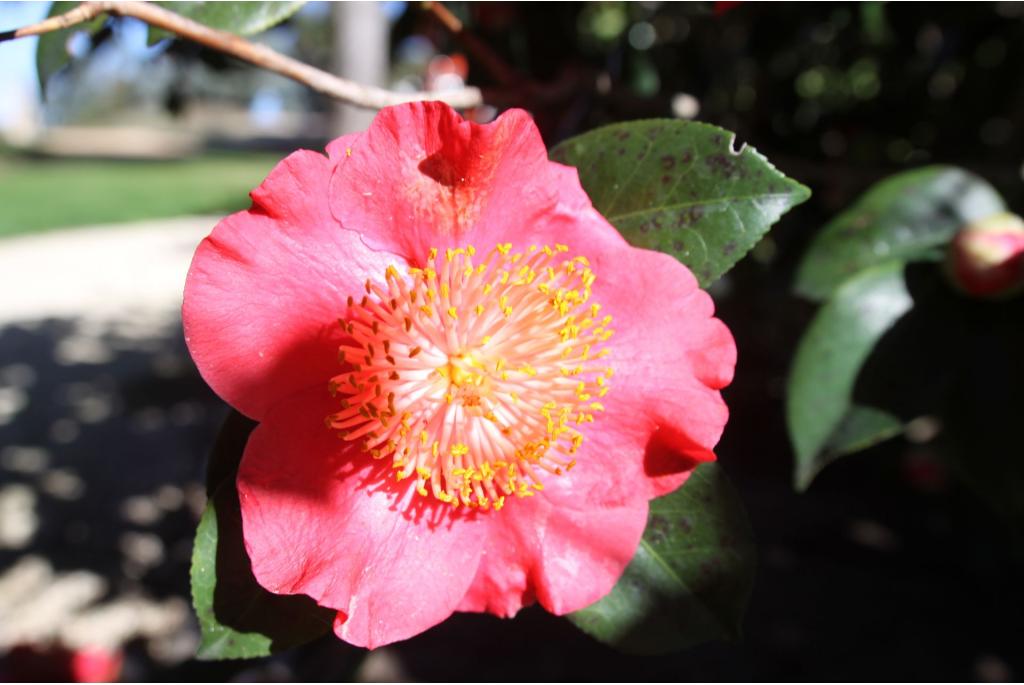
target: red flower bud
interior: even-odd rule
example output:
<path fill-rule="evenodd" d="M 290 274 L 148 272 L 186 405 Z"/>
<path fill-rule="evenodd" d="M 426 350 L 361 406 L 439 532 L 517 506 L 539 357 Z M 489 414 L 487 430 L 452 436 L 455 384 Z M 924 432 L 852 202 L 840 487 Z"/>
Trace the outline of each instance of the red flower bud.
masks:
<path fill-rule="evenodd" d="M 951 242 L 947 259 L 947 270 L 955 286 L 967 294 L 978 297 L 1004 297 L 1019 291 L 1024 284 L 1024 222 L 1019 216 L 1008 213 L 999 213 L 968 225 L 959 231 Z"/>

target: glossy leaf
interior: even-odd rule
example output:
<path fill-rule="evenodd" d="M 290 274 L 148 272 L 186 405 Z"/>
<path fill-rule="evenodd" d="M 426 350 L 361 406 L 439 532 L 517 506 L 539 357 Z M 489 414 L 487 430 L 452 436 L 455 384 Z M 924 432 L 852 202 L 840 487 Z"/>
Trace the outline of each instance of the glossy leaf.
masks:
<path fill-rule="evenodd" d="M 855 404 L 854 391 L 859 373 L 878 342 L 914 305 L 904 279 L 904 263 L 896 261 L 870 268 L 843 284 L 830 301 L 822 307 L 801 340 L 789 378 L 787 398 L 787 421 L 796 456 L 795 483 L 800 490 L 806 488 L 821 469 L 837 457 L 866 447 L 899 433 L 903 427 L 900 419 L 884 410 Z"/>
<path fill-rule="evenodd" d="M 577 167 L 584 187 L 595 206 L 632 244 L 673 254 L 696 274 L 702 286 L 708 286 L 746 254 L 784 213 L 810 196 L 809 189 L 778 172 L 764 157 L 747 145 L 735 151 L 733 134 L 709 124 L 671 120 L 646 120 L 610 125 L 564 141 L 551 151 L 551 159 Z"/>
<path fill-rule="evenodd" d="M 245 36 L 256 34 L 268 29 L 284 21 L 293 15 L 306 3 L 302 0 L 289 2 L 240 2 L 232 1 L 218 2 L 198 1 L 176 2 L 155 2 L 167 9 L 181 15 L 213 28 Z M 150 27 L 150 43 L 172 35 L 163 30 Z"/>
<path fill-rule="evenodd" d="M 824 300 L 845 280 L 865 268 L 891 260 L 909 261 L 933 257 L 951 238 L 958 229 L 967 223 L 1004 210 L 1004 204 L 997 192 L 984 180 L 962 169 L 948 166 L 932 166 L 895 175 L 871 187 L 855 204 L 828 223 L 814 240 L 803 260 L 796 279 L 796 292 L 811 299 Z"/>
<path fill-rule="evenodd" d="M 88 22 L 77 25 L 71 28 L 44 33 L 39 38 L 36 51 L 36 68 L 40 87 L 45 91 L 46 83 L 52 75 L 69 63 L 70 57 L 66 44 L 75 33 L 82 32 L 93 34 L 101 28 L 106 21 L 106 15 L 101 15 Z M 59 0 L 52 3 L 48 16 L 53 16 L 66 13 L 78 6 L 80 2 Z"/>
<path fill-rule="evenodd" d="M 699 466 L 679 490 L 651 502 L 648 524 L 636 555 L 611 593 L 593 605 L 570 615 L 570 620 L 588 634 L 625 652 L 649 654 L 675 651 L 713 639 L 738 639 L 742 616 L 752 588 L 755 565 L 755 550 L 752 532 L 740 499 L 723 471 L 715 462 Z"/>
<path fill-rule="evenodd" d="M 205 660 L 258 657 L 300 645 L 330 631 L 335 612 L 318 606 L 311 598 L 299 595 L 276 595 L 262 588 L 253 576 L 242 538 L 241 516 L 233 475 L 253 423 L 234 413 L 225 424 L 211 458 L 208 487 L 219 481 L 198 525 L 192 559 L 191 576 L 193 603 L 200 624 L 201 641 L 197 656 Z"/>

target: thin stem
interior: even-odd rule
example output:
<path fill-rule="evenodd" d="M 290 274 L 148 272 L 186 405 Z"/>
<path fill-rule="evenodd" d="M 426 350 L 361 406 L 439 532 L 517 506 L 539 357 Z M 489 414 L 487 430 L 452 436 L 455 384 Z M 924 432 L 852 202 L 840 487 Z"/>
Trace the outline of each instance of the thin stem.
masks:
<path fill-rule="evenodd" d="M 0 33 L 0 42 L 65 29 L 88 21 L 103 13 L 135 18 L 181 37 L 230 55 L 254 65 L 293 79 L 331 98 L 369 109 L 377 109 L 410 101 L 438 100 L 460 109 L 480 106 L 483 101 L 479 89 L 469 87 L 454 91 L 398 93 L 346 80 L 228 32 L 214 29 L 153 4 L 137 0 L 92 0 L 81 4 L 67 13 L 48 18 L 38 23 L 11 31 Z"/>

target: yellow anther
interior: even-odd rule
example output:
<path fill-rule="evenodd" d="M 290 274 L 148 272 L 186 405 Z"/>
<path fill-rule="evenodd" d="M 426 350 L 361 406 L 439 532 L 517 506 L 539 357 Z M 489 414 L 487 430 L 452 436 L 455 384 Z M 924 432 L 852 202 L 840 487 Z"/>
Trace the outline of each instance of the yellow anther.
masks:
<path fill-rule="evenodd" d="M 374 280 L 365 281 L 366 297 L 350 299 L 341 324 L 351 339 L 338 352 L 345 372 L 330 379 L 328 387 L 341 406 L 326 422 L 342 439 L 355 440 L 375 459 L 389 459 L 398 481 L 411 477 L 418 496 L 430 495 L 449 506 L 500 510 L 508 497 L 529 497 L 544 488 L 543 473 L 558 475 L 573 469 L 584 438 L 581 426 L 593 422 L 611 385 L 612 368 L 597 367 L 593 361 L 611 353 L 600 343 L 615 334 L 599 304 L 589 302 L 596 277 L 585 257 L 557 256 L 569 249 L 564 244 L 531 245 L 516 253 L 509 242 L 495 246 L 481 265 L 472 263 L 475 247 L 430 248 L 429 259 L 405 272 L 393 265 L 386 265 L 383 287 Z M 442 251 L 447 262 L 439 270 L 436 259 Z"/>

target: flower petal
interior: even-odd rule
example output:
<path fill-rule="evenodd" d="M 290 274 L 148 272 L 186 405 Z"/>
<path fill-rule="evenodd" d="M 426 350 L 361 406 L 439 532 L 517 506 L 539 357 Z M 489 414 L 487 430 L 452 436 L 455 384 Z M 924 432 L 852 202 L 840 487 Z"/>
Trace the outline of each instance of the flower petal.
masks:
<path fill-rule="evenodd" d="M 356 235 L 339 227 L 327 208 L 327 185 L 334 162 L 318 152 L 298 151 L 281 162 L 252 194 L 253 208 L 226 217 L 198 247 L 186 282 L 183 312 L 185 333 L 190 352 L 204 378 L 222 398 L 248 416 L 259 420 L 274 402 L 302 388 L 325 383 L 337 370 L 337 347 L 341 332 L 336 319 L 344 314 L 347 295 L 359 292 L 368 273 L 382 278 L 384 268 L 396 258 L 371 252 Z M 344 138 L 332 145 L 346 144 Z"/>
<path fill-rule="evenodd" d="M 489 125 L 478 125 L 464 120 L 448 106 L 435 102 L 425 102 L 382 110 L 364 136 L 351 146 L 351 155 L 340 161 L 331 184 L 331 210 L 342 225 L 360 233 L 370 246 L 404 256 L 413 262 L 423 259 L 431 247 L 457 247 L 472 244 L 486 251 L 503 242 L 564 241 L 566 229 L 574 235 L 591 230 L 607 231 L 622 244 L 626 244 L 592 208 L 575 170 L 549 161 L 543 141 L 529 114 L 521 110 L 509 110 Z"/>
<path fill-rule="evenodd" d="M 609 365 L 615 369 L 610 393 L 602 400 L 606 410 L 587 429 L 587 438 L 572 477 L 580 481 L 592 476 L 615 480 L 628 489 L 639 489 L 648 500 L 679 488 L 688 473 L 697 463 L 715 459 L 714 450 L 729 415 L 719 390 L 731 382 L 736 362 L 736 345 L 728 328 L 714 316 L 714 305 L 709 295 L 700 289 L 692 273 L 670 255 L 634 248 L 595 256 L 594 297 L 613 318 Z M 601 463 L 590 470 L 584 467 L 588 458 Z M 623 491 L 614 501 L 629 494 Z M 642 471 L 631 470 L 642 464 Z"/>
<path fill-rule="evenodd" d="M 440 623 L 452 613 L 470 585 L 479 561 L 483 527 L 473 512 L 454 512 L 446 505 L 410 507 L 411 489 L 396 487 L 388 469 L 323 427 L 323 419 L 335 406 L 328 394 L 306 391 L 274 407 L 249 438 L 237 478 L 245 544 L 258 582 L 270 591 L 285 594 L 305 593 L 322 605 L 340 610 L 334 629 L 346 642 L 371 648 L 407 638 Z"/>
<path fill-rule="evenodd" d="M 616 507 L 580 507 L 581 502 L 554 502 L 548 497 L 536 496 L 510 502 L 499 512 L 493 512 L 489 521 L 490 531 L 485 539 L 482 559 L 472 586 L 459 606 L 460 611 L 485 611 L 509 618 L 536 598 L 549 612 L 561 615 L 586 607 L 601 598 L 611 590 L 634 555 L 646 524 L 648 509 L 646 500 L 635 500 L 628 505 Z"/>
<path fill-rule="evenodd" d="M 650 500 L 679 488 L 697 464 L 715 459 L 714 451 L 729 414 L 719 390 L 731 381 L 736 359 L 735 342 L 725 325 L 713 316 L 713 303 L 685 266 L 665 254 L 627 247 L 614 250 L 591 249 L 587 252 L 597 274 L 593 299 L 602 305 L 601 314 L 611 314 L 614 334 L 608 343 L 611 354 L 604 362 L 614 370 L 610 392 L 600 400 L 605 409 L 581 429 L 586 438 L 575 457 L 577 465 L 567 474 L 545 478 L 543 496 L 570 507 L 584 501 L 592 506 L 624 506 L 637 499 Z"/>

